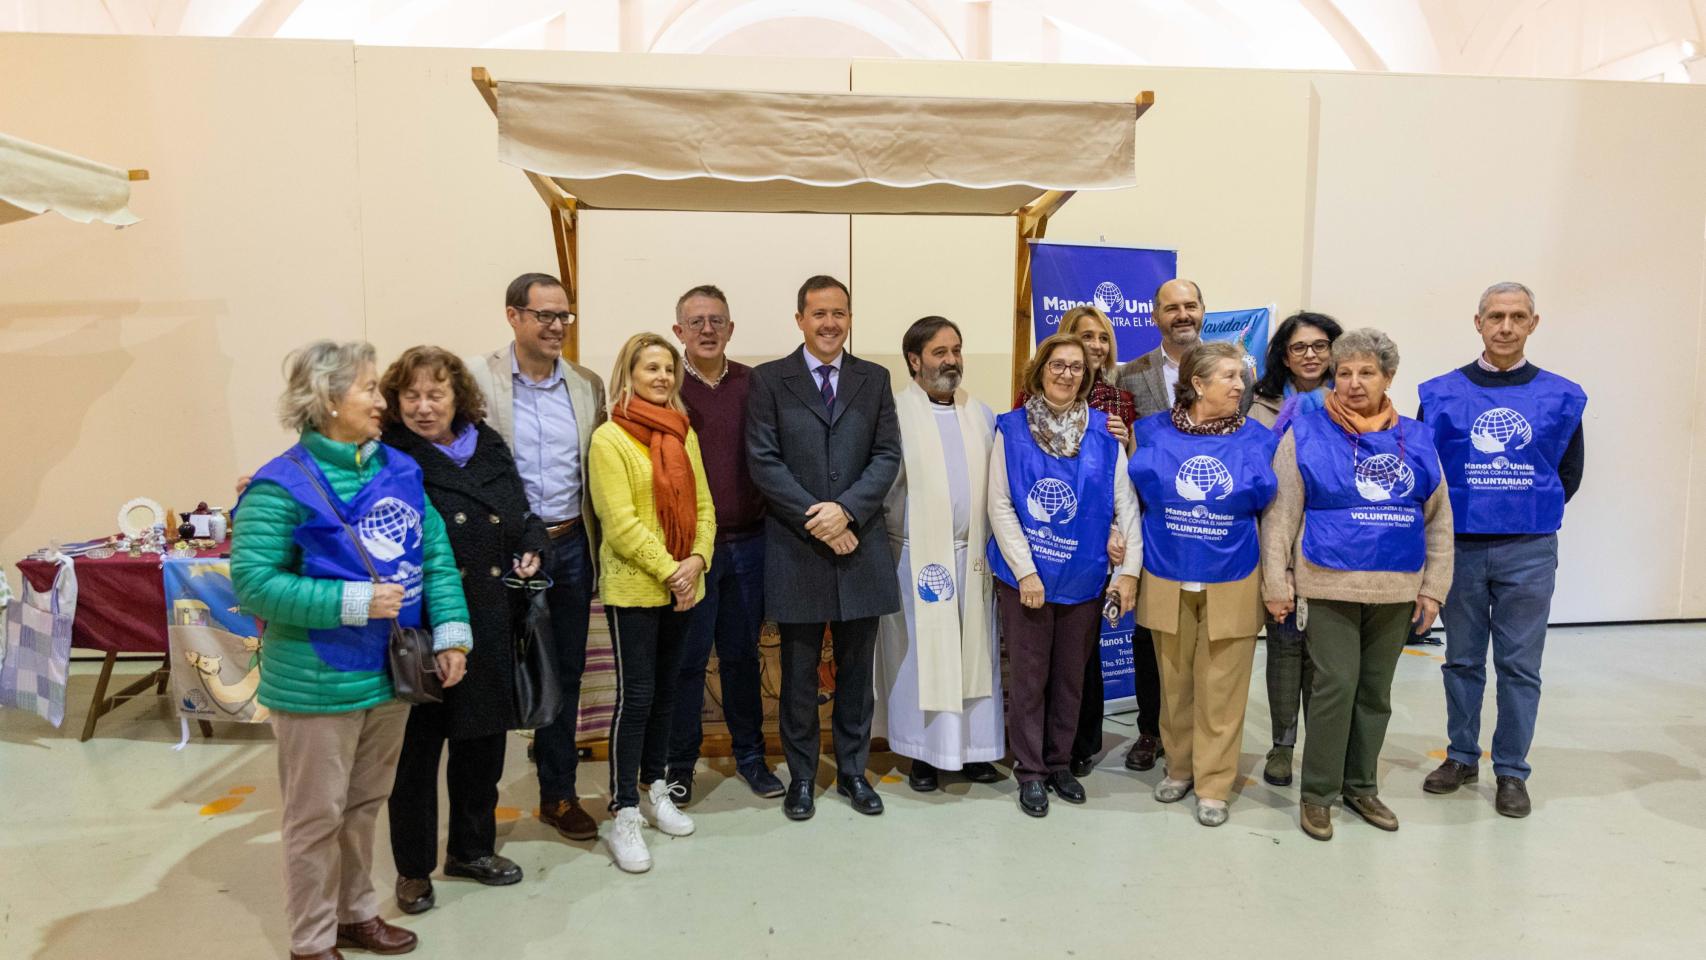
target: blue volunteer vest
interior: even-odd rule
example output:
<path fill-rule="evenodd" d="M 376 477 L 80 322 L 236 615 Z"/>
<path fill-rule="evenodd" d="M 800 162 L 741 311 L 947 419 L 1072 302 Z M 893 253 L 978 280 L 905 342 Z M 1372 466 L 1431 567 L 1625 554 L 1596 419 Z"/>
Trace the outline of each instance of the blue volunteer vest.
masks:
<path fill-rule="evenodd" d="M 1108 576 L 1107 542 L 1114 518 L 1114 485 L 1119 445 L 1106 428 L 1106 414 L 1090 409 L 1088 426 L 1077 457 L 1063 460 L 1046 454 L 1032 439 L 1023 407 L 997 417 L 996 430 L 1003 438 L 1009 490 L 1048 602 L 1069 605 L 1102 597 Z M 1019 583 L 992 537 L 986 551 L 994 576 L 1015 589 Z"/>
<path fill-rule="evenodd" d="M 1305 517 L 1302 554 L 1317 566 L 1350 571 L 1418 572 L 1426 562 L 1426 542 L 1423 506 L 1442 478 L 1430 429 L 1417 421 L 1399 416 L 1396 428 L 1353 437 L 1332 421 L 1324 408 L 1298 418 L 1293 424 L 1298 465 L 1305 492 Z"/>
<path fill-rule="evenodd" d="M 295 531 L 293 539 L 302 552 L 301 577 L 366 582 L 372 580 L 365 563 L 344 529 L 340 518 L 355 530 L 382 581 L 402 585 L 406 594 L 397 621 L 406 628 L 421 625 L 425 494 L 420 468 L 410 457 L 382 444 L 378 448 L 383 467 L 348 503 L 342 500 L 309 452 L 299 444 L 256 472 L 254 481 L 271 481 L 286 489 L 309 516 Z M 389 620 L 374 620 L 364 625 L 306 631 L 318 657 L 332 669 L 348 672 L 386 670 Z M 335 514 L 292 459 L 306 466 L 337 508 Z"/>
<path fill-rule="evenodd" d="M 1581 387 L 1567 379 L 1542 370 L 1528 384 L 1484 388 L 1456 370 L 1421 384 L 1420 393 L 1425 421 L 1435 434 L 1453 508 L 1455 531 L 1460 534 L 1551 534 L 1560 528 L 1564 511 L 1564 489 L 1556 469 L 1583 416 L 1587 398 Z"/>
<path fill-rule="evenodd" d="M 1279 438 L 1262 424 L 1249 419 L 1237 433 L 1224 436 L 1201 436 L 1182 433 L 1172 424 L 1170 411 L 1143 418 L 1134 428 L 1135 446 L 1128 469 L 1143 508 L 1143 567 L 1159 577 L 1182 582 L 1225 582 L 1242 580 L 1257 568 L 1260 552 L 1257 522 L 1260 512 L 1274 497 L 1278 483 L 1271 464 Z"/>

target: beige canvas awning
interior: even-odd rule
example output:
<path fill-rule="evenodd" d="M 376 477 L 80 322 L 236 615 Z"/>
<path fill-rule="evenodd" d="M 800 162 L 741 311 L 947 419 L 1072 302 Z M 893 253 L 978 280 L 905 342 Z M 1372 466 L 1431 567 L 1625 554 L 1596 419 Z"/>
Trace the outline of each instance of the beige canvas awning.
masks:
<path fill-rule="evenodd" d="M 496 81 L 490 86 L 499 123 L 500 160 L 551 180 L 585 207 L 602 209 L 828 213 L 1010 215 L 1047 192 L 1117 189 L 1135 185 L 1135 121 L 1149 103 L 985 100 L 957 98 L 710 90 Z"/>
<path fill-rule="evenodd" d="M 128 208 L 131 180 L 147 179 L 146 171 L 129 171 L 112 167 L 34 143 L 0 134 L 0 224 L 26 219 L 50 211 L 82 223 L 98 221 L 121 227 L 140 221 Z"/>

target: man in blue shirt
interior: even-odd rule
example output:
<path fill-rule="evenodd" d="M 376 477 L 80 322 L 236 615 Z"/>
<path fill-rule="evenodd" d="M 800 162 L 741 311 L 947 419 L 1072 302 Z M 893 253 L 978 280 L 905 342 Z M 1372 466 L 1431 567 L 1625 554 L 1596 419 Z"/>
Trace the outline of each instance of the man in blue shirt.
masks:
<path fill-rule="evenodd" d="M 514 342 L 467 364 L 487 403 L 486 420 L 511 447 L 531 510 L 544 521 L 553 542 L 550 557 L 542 573 L 554 582 L 548 593 L 564 707 L 557 721 L 535 732 L 534 754 L 538 769 L 541 818 L 571 840 L 591 840 L 597 836 L 596 822 L 578 803 L 575 778 L 578 761 L 576 722 L 586 655 L 590 602 L 595 585 L 598 532 L 586 481 L 587 448 L 591 434 L 606 418 L 605 388 L 597 374 L 561 357 L 564 336 L 575 319 L 561 281 L 547 274 L 529 272 L 513 280 L 506 291 L 505 311 Z"/>

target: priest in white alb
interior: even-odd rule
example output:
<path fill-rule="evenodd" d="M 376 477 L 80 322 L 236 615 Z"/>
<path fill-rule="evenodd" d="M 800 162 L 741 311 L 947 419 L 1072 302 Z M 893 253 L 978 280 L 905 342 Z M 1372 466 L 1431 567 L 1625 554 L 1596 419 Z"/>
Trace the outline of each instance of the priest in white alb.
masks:
<path fill-rule="evenodd" d="M 911 759 L 909 785 L 920 792 L 938 789 L 940 771 L 956 771 L 974 782 L 989 783 L 999 778 L 993 762 L 1006 754 L 992 580 L 983 548 L 988 538 L 985 499 L 994 423 L 992 410 L 960 389 L 963 369 L 961 333 L 954 323 L 935 315 L 915 322 L 903 337 L 902 350 L 913 379 L 895 397 L 903 450 L 903 468 L 886 502 L 887 523 L 903 599 L 903 610 L 882 619 L 876 651 L 874 735 L 886 737 L 891 751 Z"/>

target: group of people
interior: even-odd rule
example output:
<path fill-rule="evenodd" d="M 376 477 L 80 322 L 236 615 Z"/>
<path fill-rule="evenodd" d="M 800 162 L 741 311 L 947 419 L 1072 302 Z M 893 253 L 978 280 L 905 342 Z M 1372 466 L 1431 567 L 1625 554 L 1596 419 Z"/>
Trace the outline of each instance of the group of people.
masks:
<path fill-rule="evenodd" d="M 735 325 L 721 290 L 696 286 L 678 299 L 673 334 L 637 333 L 622 347 L 609 382 L 560 356 L 573 311 L 557 278 L 525 273 L 505 293 L 512 344 L 467 362 L 435 346 L 412 347 L 382 372 L 369 344 L 314 342 L 289 357 L 280 417 L 300 441 L 248 481 L 235 530 L 231 575 L 243 605 L 266 622 L 259 693 L 278 734 L 292 957 L 338 957 L 340 947 L 406 953 L 416 936 L 381 919 L 369 869 L 378 808 L 389 800 L 398 907 L 411 914 L 433 907 L 439 763 L 448 754 L 449 833 L 443 873 L 495 886 L 521 881 L 521 867 L 496 852 L 495 813 L 507 733 L 518 721 L 515 636 L 531 595 L 545 593 L 562 713 L 533 732 L 543 821 L 571 840 L 598 838 L 599 824 L 577 799 L 576 713 L 594 592 L 608 614 L 618 685 L 610 743 L 608 853 L 625 872 L 651 868 L 644 829 L 689 836 L 706 662 L 715 648 L 736 770 L 748 787 L 796 821 L 813 817 L 820 749 L 819 670 L 826 631 L 835 658 L 831 724 L 836 791 L 863 815 L 884 812 L 865 772 L 873 732 L 909 761 L 912 790 L 937 790 L 944 773 L 992 783 L 1009 755 L 1023 813 L 1046 816 L 1051 797 L 1080 804 L 1103 739 L 1099 625 L 1133 610 L 1139 733 L 1124 762 L 1139 771 L 1166 763 L 1153 797 L 1174 803 L 1194 792 L 1199 823 L 1224 824 L 1235 781 L 1256 638 L 1266 624 L 1273 741 L 1263 776 L 1288 785 L 1300 711 L 1307 721 L 1299 823 L 1311 837 L 1330 839 L 1333 797 L 1377 828 L 1398 829 L 1375 777 L 1396 663 L 1406 639 L 1445 614 L 1450 753 L 1423 788 L 1441 794 L 1477 779 L 1487 647 L 1498 671 L 1498 726 L 1492 741 L 1499 813 L 1527 815 L 1526 781 L 1559 523 L 1582 474 L 1582 389 L 1525 361 L 1524 344 L 1538 324 L 1532 293 L 1517 283 L 1489 287 L 1474 318 L 1485 348 L 1475 363 L 1424 383 L 1417 419 L 1397 415 L 1388 396 L 1399 354 L 1386 334 L 1299 312 L 1277 328 L 1259 381 L 1237 345 L 1201 341 L 1204 301 L 1196 283 L 1172 279 L 1154 295 L 1159 348 L 1119 366 L 1109 319 L 1090 306 L 1070 312 L 1034 352 L 1015 409 L 999 416 L 965 392 L 962 331 L 939 315 L 914 322 L 901 344 L 911 381 L 894 391 L 886 368 L 848 353 L 852 294 L 834 277 L 810 277 L 796 295 L 801 348 L 752 368 L 726 356 Z M 409 706 L 395 698 L 386 649 L 396 626 L 430 630 L 444 702 Z M 757 641 L 765 619 L 779 625 L 784 783 L 766 761 Z"/>

